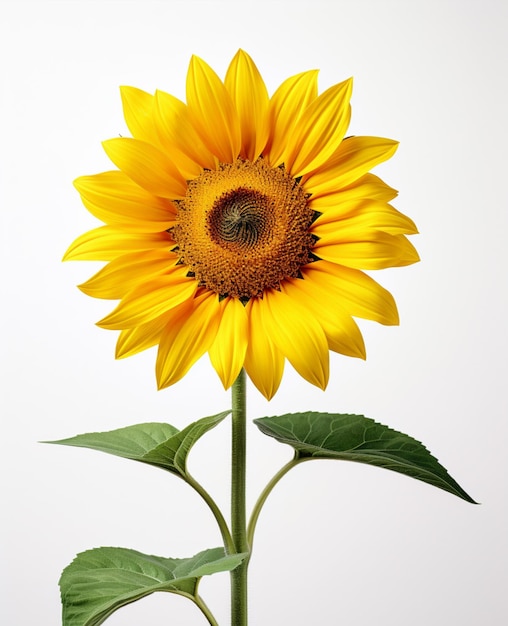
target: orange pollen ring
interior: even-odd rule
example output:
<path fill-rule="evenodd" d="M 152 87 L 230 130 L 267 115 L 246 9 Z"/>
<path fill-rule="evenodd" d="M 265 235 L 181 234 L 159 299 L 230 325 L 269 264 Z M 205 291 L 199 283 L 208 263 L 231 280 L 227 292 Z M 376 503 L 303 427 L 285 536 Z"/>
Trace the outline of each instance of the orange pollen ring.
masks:
<path fill-rule="evenodd" d="M 265 289 L 278 288 L 284 279 L 298 277 L 302 266 L 313 260 L 312 250 L 314 239 L 310 232 L 314 211 L 309 208 L 305 192 L 296 180 L 289 175 L 283 167 L 271 168 L 261 158 L 253 162 L 241 159 L 229 164 L 220 164 L 217 170 L 206 170 L 189 183 L 185 198 L 177 202 L 177 217 L 173 233 L 180 261 L 189 267 L 189 271 L 201 285 L 224 297 L 229 296 L 247 300 L 253 297 L 261 297 Z"/>

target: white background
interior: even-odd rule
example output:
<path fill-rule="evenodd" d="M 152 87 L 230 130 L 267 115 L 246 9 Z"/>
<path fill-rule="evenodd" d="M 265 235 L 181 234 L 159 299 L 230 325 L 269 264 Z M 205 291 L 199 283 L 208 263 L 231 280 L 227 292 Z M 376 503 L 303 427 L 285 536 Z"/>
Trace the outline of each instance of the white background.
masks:
<path fill-rule="evenodd" d="M 501 626 L 507 623 L 507 404 L 506 400 L 507 298 L 505 247 L 507 227 L 506 116 L 507 8 L 502 0 L 276 1 L 52 2 L 1 2 L 0 7 L 2 336 L 2 581 L 1 623 L 10 626 L 59 625 L 58 575 L 79 551 L 102 545 L 120 545 L 163 556 L 183 557 L 220 544 L 220 536 L 206 507 L 184 483 L 158 470 L 91 451 L 43 445 L 36 442 L 148 421 L 167 421 L 182 429 L 191 420 L 229 408 L 229 400 L 206 357 L 175 387 L 156 392 L 153 350 L 120 362 L 113 359 L 116 334 L 94 325 L 114 304 L 89 298 L 75 288 L 99 267 L 91 263 L 60 263 L 62 254 L 75 237 L 96 225 L 71 185 L 74 178 L 111 168 L 99 142 L 125 133 L 118 88 L 122 83 L 152 91 L 159 88 L 184 98 L 185 73 L 191 53 L 204 57 L 222 77 L 239 46 L 251 53 L 272 92 L 289 74 L 320 67 L 320 89 L 354 75 L 352 134 L 370 134 L 398 139 L 402 143 L 393 161 L 375 170 L 401 192 L 396 206 L 415 220 L 422 234 L 414 238 L 423 260 L 417 266 L 380 272 L 376 277 L 396 295 L 402 324 L 391 329 L 360 321 L 369 353 L 366 363 L 332 354 L 329 390 L 323 393 L 287 370 L 280 391 L 269 404 L 251 386 L 248 409 L 251 418 L 307 409 L 363 413 L 422 440 L 481 506 L 472 506 L 447 493 L 393 473 L 361 465 L 332 462 L 304 464 L 288 475 L 273 492 L 260 518 L 250 578 L 250 623 L 256 626 L 331 624 L 394 626 Z M 172 594 L 158 594 L 118 611 L 107 623 L 112 626 L 205 624 L 192 603 Z M 223 506 L 227 507 L 229 429 L 226 422 L 197 444 L 190 466 Z M 291 451 L 252 428 L 249 432 L 249 505 Z M 201 592 L 223 626 L 228 624 L 228 575 L 222 574 L 202 580 Z"/>

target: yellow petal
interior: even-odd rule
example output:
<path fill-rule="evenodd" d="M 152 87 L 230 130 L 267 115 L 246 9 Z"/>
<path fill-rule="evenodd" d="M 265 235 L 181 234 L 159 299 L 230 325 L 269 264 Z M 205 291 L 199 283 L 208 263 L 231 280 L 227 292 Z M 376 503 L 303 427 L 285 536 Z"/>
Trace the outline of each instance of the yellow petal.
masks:
<path fill-rule="evenodd" d="M 150 280 L 155 276 L 163 274 L 176 265 L 177 257 L 171 252 L 164 250 L 150 250 L 121 255 L 109 263 L 90 279 L 79 286 L 82 291 L 91 297 L 110 299 L 121 299 L 131 290 L 143 283 Z"/>
<path fill-rule="evenodd" d="M 186 269 L 179 266 L 163 276 L 157 276 L 139 286 L 128 294 L 110 314 L 98 322 L 99 327 L 114 330 L 121 330 L 146 323 L 167 312 L 188 299 L 192 299 L 197 288 L 197 282 L 185 275 Z"/>
<path fill-rule="evenodd" d="M 225 77 L 225 85 L 229 92 L 237 110 L 240 123 L 242 141 L 241 156 L 249 160 L 254 161 L 260 156 L 267 142 L 269 130 L 268 117 L 268 107 L 269 101 L 267 89 L 256 66 L 250 56 L 240 49 L 231 62 Z"/>
<path fill-rule="evenodd" d="M 398 195 L 397 191 L 389 186 L 376 176 L 372 174 L 368 173 L 347 187 L 336 188 L 325 195 L 311 196 L 309 200 L 309 206 L 316 211 L 326 213 L 330 210 L 338 212 L 340 206 L 344 214 L 348 212 L 350 207 L 355 208 L 359 202 L 367 199 L 376 200 L 382 202 L 388 202 L 393 199 Z"/>
<path fill-rule="evenodd" d="M 357 207 L 346 216 L 342 215 L 342 207 L 338 207 L 336 211 L 330 209 L 325 214 L 318 217 L 314 223 L 312 229 L 313 234 L 320 238 L 323 244 L 337 242 L 355 241 L 374 231 L 381 231 L 391 234 L 414 234 L 418 232 L 416 226 L 412 220 L 387 203 L 366 200 L 357 203 Z"/>
<path fill-rule="evenodd" d="M 157 91 L 155 99 L 155 121 L 160 140 L 186 179 L 191 179 L 199 175 L 202 168 L 215 170 L 218 160 L 204 144 L 195 128 L 191 122 L 187 106 L 181 101 L 175 97 L 162 91 Z"/>
<path fill-rule="evenodd" d="M 264 305 L 263 301 L 256 298 L 249 301 L 246 308 L 249 318 L 249 338 L 244 367 L 249 377 L 260 392 L 269 400 L 274 396 L 280 385 L 284 369 L 284 356 L 269 337 L 263 326 L 261 310 Z"/>
<path fill-rule="evenodd" d="M 221 162 L 233 162 L 238 156 L 241 146 L 241 134 L 238 116 L 232 100 L 226 88 L 215 72 L 200 58 L 193 56 L 191 60 L 187 77 L 187 101 L 191 119 L 208 148 L 218 157 Z"/>
<path fill-rule="evenodd" d="M 340 307 L 354 316 L 375 321 L 385 325 L 396 325 L 400 322 L 395 301 L 392 295 L 369 276 L 359 270 L 348 268 L 322 260 L 306 266 L 302 272 L 304 276 L 304 282 L 318 285 L 330 294 L 331 300 L 336 301 Z"/>
<path fill-rule="evenodd" d="M 291 77 L 282 83 L 272 96 L 269 107 L 270 137 L 265 153 L 268 163 L 274 168 L 284 162 L 288 144 L 288 139 L 309 104 L 317 98 L 317 70 L 311 70 Z"/>
<path fill-rule="evenodd" d="M 179 315 L 171 318 L 162 333 L 156 364 L 156 372 L 159 389 L 165 388 L 183 378 L 195 362 L 209 349 L 215 338 L 219 326 L 221 309 L 216 294 L 206 291 L 192 301 L 192 310 L 184 310 L 178 311 Z"/>
<path fill-rule="evenodd" d="M 128 128 L 134 138 L 150 143 L 157 143 L 157 133 L 156 135 L 153 119 L 153 109 L 154 97 L 143 90 L 133 87 L 123 86 L 120 88 L 122 101 L 124 117 Z"/>
<path fill-rule="evenodd" d="M 180 307 L 191 306 L 187 300 L 186 302 L 167 313 L 162 315 L 147 323 L 139 325 L 129 329 L 125 329 L 120 332 L 116 347 L 115 357 L 118 359 L 126 358 L 158 344 L 163 330 L 174 311 Z"/>
<path fill-rule="evenodd" d="M 378 164 L 389 159 L 395 152 L 398 146 L 398 142 L 389 139 L 373 137 L 349 137 L 343 141 L 329 161 L 304 178 L 305 189 L 315 197 L 333 192 L 340 188 L 348 186 L 365 174 L 372 168 Z"/>
<path fill-rule="evenodd" d="M 123 254 L 129 252 L 155 249 L 166 249 L 172 244 L 168 232 L 140 233 L 122 230 L 112 226 L 104 226 L 84 233 L 73 242 L 64 255 L 63 260 L 77 260 L 110 261 Z"/>
<path fill-rule="evenodd" d="M 166 230 L 174 224 L 176 209 L 170 200 L 153 195 L 135 183 L 122 172 L 112 171 L 90 176 L 84 176 L 75 180 L 74 184 L 81 196 L 83 203 L 93 215 L 107 224 L 135 229 L 139 232 L 153 232 Z"/>
<path fill-rule="evenodd" d="M 288 140 L 288 146 L 285 158 L 286 167 L 294 177 L 298 177 L 318 168 L 332 156 L 342 141 L 349 125 L 350 117 L 350 101 L 352 89 L 352 78 L 328 89 L 309 105 Z"/>
<path fill-rule="evenodd" d="M 297 300 L 288 297 L 284 292 L 271 291 L 264 294 L 261 312 L 263 326 L 273 342 L 301 376 L 313 384 L 323 389 L 327 386 L 329 372 L 329 361 L 328 344 L 324 331 L 306 307 Z"/>
<path fill-rule="evenodd" d="M 186 185 L 185 181 L 176 167 L 160 150 L 148 143 L 135 139 L 123 137 L 108 140 L 102 143 L 107 154 L 114 164 L 136 183 L 154 195 L 172 199 L 183 198 L 186 192 Z"/>
<path fill-rule="evenodd" d="M 319 240 L 314 247 L 315 254 L 320 258 L 353 268 L 369 270 L 403 266 L 419 261 L 419 257 L 413 245 L 403 235 L 391 235 L 381 232 L 371 232 L 361 240 L 346 242 L 331 242 L 331 238 L 327 238 L 326 242 Z"/>
<path fill-rule="evenodd" d="M 334 351 L 349 356 L 365 359 L 365 347 L 361 332 L 349 313 L 344 310 L 338 298 L 330 298 L 330 291 L 329 287 L 311 279 L 290 279 L 285 281 L 282 286 L 282 290 L 290 298 L 302 301 L 322 327 L 327 337 L 329 348 Z"/>
<path fill-rule="evenodd" d="M 220 323 L 216 337 L 209 350 L 209 356 L 212 364 L 226 389 L 230 388 L 238 376 L 244 364 L 248 340 L 248 318 L 243 304 L 236 298 L 227 298 L 221 303 L 222 307 Z"/>

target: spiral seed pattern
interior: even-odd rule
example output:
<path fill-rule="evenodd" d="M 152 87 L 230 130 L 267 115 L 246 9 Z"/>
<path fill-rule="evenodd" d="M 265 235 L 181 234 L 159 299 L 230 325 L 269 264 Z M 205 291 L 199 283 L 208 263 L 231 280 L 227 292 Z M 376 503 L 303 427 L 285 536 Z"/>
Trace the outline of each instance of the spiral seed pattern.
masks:
<path fill-rule="evenodd" d="M 258 193 L 241 188 L 231 192 L 219 200 L 217 208 L 212 214 L 217 213 L 216 235 L 225 242 L 234 243 L 241 247 L 250 248 L 258 242 L 263 233 L 265 226 L 264 212 L 259 209 L 266 204 L 266 199 Z"/>
<path fill-rule="evenodd" d="M 301 267 L 316 258 L 310 253 L 315 241 L 309 232 L 314 212 L 308 207 L 306 195 L 298 183 L 282 168 L 270 168 L 261 158 L 254 162 L 239 159 L 231 164 L 221 164 L 216 171 L 208 170 L 189 183 L 186 197 L 177 203 L 177 223 L 172 232 L 181 262 L 189 266 L 189 273 L 203 286 L 214 291 L 221 296 L 237 297 L 245 301 L 253 297 L 260 297 L 265 289 L 278 288 L 284 279 L 299 276 Z"/>

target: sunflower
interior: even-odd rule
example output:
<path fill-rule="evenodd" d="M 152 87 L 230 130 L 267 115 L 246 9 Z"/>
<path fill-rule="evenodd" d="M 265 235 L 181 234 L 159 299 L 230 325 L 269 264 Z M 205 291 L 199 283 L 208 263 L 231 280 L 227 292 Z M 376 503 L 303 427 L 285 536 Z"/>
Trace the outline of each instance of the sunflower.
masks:
<path fill-rule="evenodd" d="M 75 184 L 87 209 L 105 225 L 84 234 L 69 247 L 64 259 L 106 261 L 107 265 L 79 288 L 92 297 L 120 300 L 115 309 L 97 324 L 101 327 L 120 331 L 115 354 L 119 359 L 158 345 L 156 372 L 159 389 L 179 381 L 206 351 L 225 388 L 230 387 L 243 367 L 263 396 L 270 399 L 279 387 L 286 358 L 303 378 L 324 390 L 329 376 L 329 351 L 365 359 L 364 341 L 354 318 L 364 318 L 390 325 L 399 323 L 394 297 L 363 271 L 413 264 L 419 257 L 405 235 L 417 233 L 414 223 L 388 203 L 398 194 L 368 170 L 393 155 L 398 143 L 389 139 L 361 136 L 345 137 L 350 118 L 351 79 L 335 85 L 318 95 L 316 71 L 307 71 L 286 79 L 270 98 L 260 73 L 250 57 L 240 49 L 231 62 L 223 82 L 201 58 L 191 58 L 186 85 L 186 103 L 161 90 L 152 95 L 133 87 L 121 88 L 124 116 L 132 137 L 118 137 L 102 143 L 116 170 L 76 179 Z"/>

